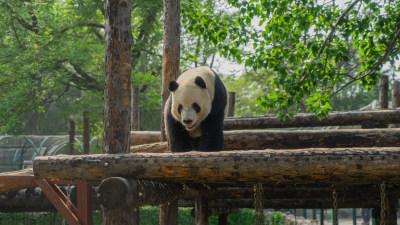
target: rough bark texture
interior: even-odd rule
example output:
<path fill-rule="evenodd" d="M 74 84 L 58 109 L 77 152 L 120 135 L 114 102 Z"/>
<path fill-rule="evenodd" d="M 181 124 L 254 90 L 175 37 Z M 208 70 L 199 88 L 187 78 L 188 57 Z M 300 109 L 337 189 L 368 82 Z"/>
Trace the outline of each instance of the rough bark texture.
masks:
<path fill-rule="evenodd" d="M 372 121 L 375 123 L 400 123 L 400 110 L 375 110 L 373 111 L 358 111 L 342 112 L 330 113 L 329 116 L 325 117 L 320 120 L 318 118 L 315 114 L 296 114 L 293 118 L 283 121 L 277 119 L 275 115 L 244 117 L 229 117 L 224 120 L 224 129 L 230 130 L 245 129 L 258 129 L 277 128 L 300 127 L 327 126 L 362 125 L 366 121 Z"/>
<path fill-rule="evenodd" d="M 156 142 L 158 143 L 146 144 L 131 146 L 130 148 L 130 152 L 133 153 L 159 153 L 166 152 L 168 149 L 167 142 Z"/>
<path fill-rule="evenodd" d="M 104 121 L 103 144 L 103 149 L 104 153 L 120 153 L 129 152 L 130 113 L 130 102 L 131 88 L 130 81 L 131 73 L 130 52 L 132 39 L 131 32 L 131 4 L 129 0 L 106 0 L 105 10 L 106 24 L 106 33 L 105 72 L 104 110 Z"/>
<path fill-rule="evenodd" d="M 179 75 L 180 55 L 180 25 L 181 17 L 180 0 L 164 0 L 164 12 L 163 47 L 162 85 L 161 102 L 161 123 L 162 141 L 166 141 L 165 126 L 165 120 L 163 111 L 166 102 L 170 94 L 168 87 L 171 80 L 176 80 Z M 160 206 L 159 223 L 161 225 L 178 225 L 178 201 L 173 201 L 168 204 Z"/>
<path fill-rule="evenodd" d="M 132 40 L 131 29 L 131 4 L 130 0 L 105 0 L 105 17 L 106 21 L 105 40 L 105 75 L 104 106 L 103 152 L 111 154 L 116 153 L 124 153 L 129 152 L 130 121 L 131 81 L 131 44 Z M 107 225 L 133 224 L 133 208 L 126 208 L 117 210 L 103 210 L 103 219 L 102 224 Z"/>
<path fill-rule="evenodd" d="M 127 179 L 120 177 L 111 177 L 103 180 L 98 189 L 98 194 L 99 200 L 103 207 L 110 209 L 116 209 L 126 207 L 131 207 L 133 206 L 138 207 L 146 205 L 157 205 L 164 204 L 170 201 L 174 201 L 183 195 L 183 187 L 181 184 L 156 182 L 132 179 Z"/>
<path fill-rule="evenodd" d="M 383 75 L 379 83 L 379 96 L 378 107 L 381 109 L 387 109 L 388 107 L 388 98 L 389 82 L 389 78 L 387 75 Z"/>
<path fill-rule="evenodd" d="M 360 184 L 375 184 L 385 181 L 393 183 L 400 183 L 400 148 L 349 148 L 327 149 L 320 148 L 312 149 L 284 150 L 236 151 L 213 152 L 163 153 L 148 154 L 144 153 L 129 154 L 74 156 L 47 156 L 37 157 L 34 163 L 34 173 L 36 178 L 80 179 L 92 181 L 97 181 L 114 176 L 121 176 L 147 180 L 195 183 L 223 183 L 252 182 L 300 184 L 318 185 L 323 184 L 342 186 L 350 186 Z"/>
<path fill-rule="evenodd" d="M 258 130 L 247 131 L 249 130 L 224 131 L 224 150 L 255 150 L 271 148 L 272 149 L 293 149 L 306 148 L 327 147 L 331 148 L 344 147 L 395 147 L 400 146 L 400 129 L 345 129 L 341 130 L 298 130 L 294 131 Z M 141 142 L 143 145 L 135 146 L 131 146 L 131 152 L 164 152 L 168 150 L 165 142 L 151 143 L 158 141 L 160 136 L 160 132 L 131 132 L 131 143 Z M 145 141 L 153 144 L 144 144 Z"/>
<path fill-rule="evenodd" d="M 161 109 L 164 109 L 165 104 L 169 96 L 170 92 L 168 89 L 169 82 L 177 79 L 179 75 L 180 55 L 180 18 L 181 20 L 180 11 L 180 0 L 164 0 L 164 16 L 163 51 L 163 58 L 162 81 L 162 90 L 161 97 L 162 105 Z M 163 138 L 163 141 L 167 141 L 164 132 L 165 125 L 163 113 L 162 112 L 161 119 L 162 123 L 161 128 Z"/>
<path fill-rule="evenodd" d="M 130 142 L 131 146 L 136 145 L 150 144 L 151 143 L 160 142 L 161 140 L 161 135 L 160 131 L 131 131 L 130 136 Z"/>

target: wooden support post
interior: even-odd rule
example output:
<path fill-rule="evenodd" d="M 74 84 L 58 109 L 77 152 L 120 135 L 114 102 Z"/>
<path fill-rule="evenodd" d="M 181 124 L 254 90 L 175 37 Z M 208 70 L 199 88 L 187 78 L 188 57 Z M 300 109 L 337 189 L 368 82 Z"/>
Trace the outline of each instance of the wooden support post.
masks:
<path fill-rule="evenodd" d="M 83 181 L 76 181 L 77 185 L 77 199 L 78 217 L 82 224 L 83 225 L 89 225 L 93 224 L 93 185 L 87 183 Z"/>
<path fill-rule="evenodd" d="M 47 180 L 43 179 L 38 179 L 40 180 L 36 180 L 36 181 L 38 185 L 42 190 L 58 211 L 68 223 L 68 224 L 73 225 L 85 225 L 89 223 L 84 224 L 79 221 L 78 216 L 78 211 L 76 207 L 71 203 L 66 195 L 61 191 L 57 185 L 49 183 Z"/>
<path fill-rule="evenodd" d="M 73 155 L 74 154 L 74 150 L 75 134 L 75 125 L 74 121 L 71 120 L 70 122 L 69 139 L 68 153 L 69 155 Z"/>
<path fill-rule="evenodd" d="M 111 177 L 102 181 L 98 188 L 98 195 L 100 203 L 106 208 L 112 210 L 127 207 L 138 207 L 146 205 L 158 205 L 174 201 L 183 195 L 183 188 L 181 184 L 157 182 L 133 179 L 128 179 L 120 177 Z"/>
<path fill-rule="evenodd" d="M 397 81 L 394 81 L 393 85 L 392 94 L 392 108 L 395 109 L 398 107 L 400 107 L 400 82 L 399 80 L 395 80 Z"/>
<path fill-rule="evenodd" d="M 83 114 L 83 150 L 84 154 L 90 154 L 90 130 L 89 113 L 88 111 L 84 111 Z"/>
<path fill-rule="evenodd" d="M 379 83 L 379 99 L 378 104 L 380 109 L 387 109 L 388 107 L 388 99 L 389 81 L 389 77 L 386 75 L 382 75 L 382 77 Z"/>
<path fill-rule="evenodd" d="M 236 93 L 234 92 L 228 92 L 228 115 L 226 116 L 230 117 L 234 117 L 235 107 L 235 97 Z"/>
<path fill-rule="evenodd" d="M 204 198 L 198 197 L 200 198 L 196 198 L 195 203 L 195 217 L 196 225 L 209 225 L 209 215 L 208 200 Z"/>

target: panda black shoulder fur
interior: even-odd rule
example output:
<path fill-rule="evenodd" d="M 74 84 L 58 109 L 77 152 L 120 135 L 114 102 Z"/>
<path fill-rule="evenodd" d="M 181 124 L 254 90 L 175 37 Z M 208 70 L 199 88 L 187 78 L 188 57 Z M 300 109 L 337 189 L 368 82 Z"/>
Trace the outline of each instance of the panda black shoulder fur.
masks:
<path fill-rule="evenodd" d="M 227 113 L 227 91 L 225 85 L 216 73 L 211 69 L 207 67 L 198 67 L 185 72 L 175 81 L 170 81 L 169 88 L 171 94 L 166 103 L 164 113 L 166 125 L 166 131 L 168 138 L 168 147 L 171 152 L 184 152 L 192 150 L 207 151 L 219 151 L 223 150 L 223 121 Z"/>

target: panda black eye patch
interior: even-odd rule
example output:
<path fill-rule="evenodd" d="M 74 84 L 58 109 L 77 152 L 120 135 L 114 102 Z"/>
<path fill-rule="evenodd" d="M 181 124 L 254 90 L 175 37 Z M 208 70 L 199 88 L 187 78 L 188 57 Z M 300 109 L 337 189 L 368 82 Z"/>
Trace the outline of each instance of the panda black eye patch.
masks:
<path fill-rule="evenodd" d="M 194 103 L 193 102 L 192 107 L 195 111 L 197 113 L 199 113 L 201 111 L 201 107 L 196 103 Z"/>
<path fill-rule="evenodd" d="M 178 107 L 178 112 L 180 115 L 183 107 L 181 104 L 180 104 Z"/>

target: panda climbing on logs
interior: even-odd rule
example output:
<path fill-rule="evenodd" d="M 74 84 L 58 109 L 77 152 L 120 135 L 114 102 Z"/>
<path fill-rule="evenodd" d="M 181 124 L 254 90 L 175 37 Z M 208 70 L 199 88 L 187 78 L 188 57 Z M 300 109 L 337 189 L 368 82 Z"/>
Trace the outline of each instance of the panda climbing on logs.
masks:
<path fill-rule="evenodd" d="M 223 150 L 223 121 L 228 111 L 227 100 L 227 91 L 225 85 L 216 73 L 211 69 L 207 67 L 198 67 L 185 72 L 175 81 L 169 83 L 170 96 L 167 101 L 165 107 L 164 112 L 166 127 L 166 133 L 168 137 L 168 147 L 171 152 L 186 152 L 191 150 L 208 151 L 219 151 Z"/>

